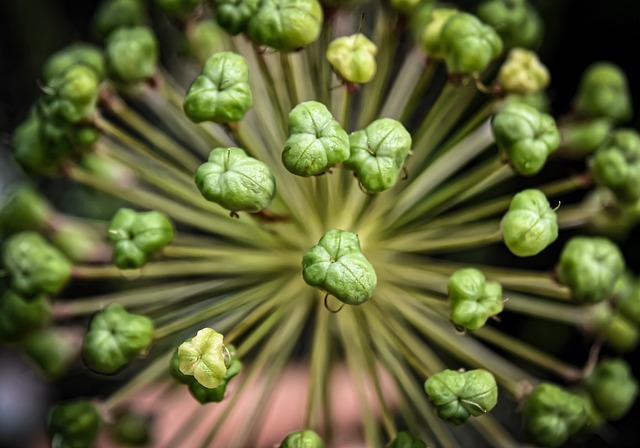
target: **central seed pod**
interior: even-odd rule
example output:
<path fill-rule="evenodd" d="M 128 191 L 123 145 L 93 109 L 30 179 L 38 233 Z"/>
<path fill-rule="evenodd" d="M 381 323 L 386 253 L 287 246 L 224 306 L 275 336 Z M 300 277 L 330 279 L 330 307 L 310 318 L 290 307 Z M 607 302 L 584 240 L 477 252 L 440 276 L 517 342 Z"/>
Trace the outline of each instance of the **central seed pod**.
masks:
<path fill-rule="evenodd" d="M 448 282 L 449 299 L 451 304 L 451 321 L 455 324 L 469 330 L 474 330 L 483 326 L 489 317 L 497 315 L 503 310 L 502 288 L 500 284 L 496 282 L 487 281 L 482 273 L 474 268 L 465 268 L 457 271 L 451 276 Z"/>
<path fill-rule="evenodd" d="M 197 332 L 196 336 L 191 339 L 184 342 L 178 348 L 178 366 L 181 373 L 185 375 L 192 375 L 199 384 L 209 389 L 213 389 L 221 385 L 225 379 L 230 360 L 226 358 L 225 353 L 228 353 L 223 343 L 223 335 L 210 328 L 203 328 Z"/>
<path fill-rule="evenodd" d="M 361 251 L 358 236 L 353 232 L 334 229 L 328 232 L 320 239 L 319 243 L 304 254 L 302 262 L 304 280 L 311 286 L 315 286 L 332 295 L 344 303 L 351 305 L 359 305 L 367 301 L 372 296 L 377 283 L 377 278 L 374 268 Z"/>

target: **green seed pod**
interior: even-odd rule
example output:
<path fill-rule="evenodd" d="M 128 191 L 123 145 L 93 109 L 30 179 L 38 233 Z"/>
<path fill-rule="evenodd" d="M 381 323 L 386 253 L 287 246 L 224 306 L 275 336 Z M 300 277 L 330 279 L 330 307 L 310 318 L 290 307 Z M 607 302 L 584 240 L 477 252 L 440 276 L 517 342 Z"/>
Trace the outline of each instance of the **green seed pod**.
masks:
<path fill-rule="evenodd" d="M 75 331 L 64 328 L 49 327 L 39 331 L 33 332 L 27 335 L 23 341 L 23 346 L 24 352 L 41 370 L 49 379 L 57 379 L 67 372 L 73 363 L 77 360 L 80 350 L 81 337 Z"/>
<path fill-rule="evenodd" d="M 259 212 L 268 206 L 275 194 L 275 179 L 267 165 L 247 155 L 244 150 L 234 147 L 227 148 L 214 148 L 210 154 L 208 161 L 201 165 L 196 172 L 195 181 L 198 188 L 205 199 L 216 203 L 233 212 L 244 211 L 251 213 Z"/>
<path fill-rule="evenodd" d="M 610 321 L 601 332 L 607 345 L 613 349 L 618 353 L 628 353 L 636 349 L 640 341 L 640 331 L 636 324 L 620 313 L 614 313 L 612 316 Z"/>
<path fill-rule="evenodd" d="M 438 59 L 444 59 L 445 55 L 443 47 L 442 30 L 448 19 L 454 15 L 458 14 L 458 10 L 450 8 L 442 8 L 428 9 L 424 6 L 421 10 L 424 15 L 424 21 L 420 26 L 421 33 L 420 40 L 423 49 L 431 58 Z M 428 10 L 428 19 L 427 17 Z"/>
<path fill-rule="evenodd" d="M 186 31 L 186 35 L 189 45 L 190 50 L 197 61 L 204 65 L 209 58 L 223 47 L 224 31 L 219 27 L 215 21 L 205 19 L 193 23 Z"/>
<path fill-rule="evenodd" d="M 543 22 L 538 12 L 525 0 L 488 0 L 481 3 L 476 12 L 479 18 L 485 23 L 493 27 L 503 40 L 506 48 L 521 47 L 531 49 L 537 47 L 542 39 L 543 31 Z"/>
<path fill-rule="evenodd" d="M 229 381 L 239 373 L 242 367 L 242 364 L 237 355 L 233 346 L 229 345 L 227 348 L 231 355 L 231 361 L 222 381 L 216 388 L 212 389 L 206 387 L 202 385 L 191 376 L 186 377 L 192 379 L 188 384 L 190 392 L 194 398 L 202 404 L 213 402 L 221 402 L 224 398 Z"/>
<path fill-rule="evenodd" d="M 540 112 L 530 106 L 520 103 L 516 103 L 508 105 L 494 116 L 492 122 L 493 133 L 498 146 L 507 156 L 512 166 L 519 174 L 527 176 L 536 174 L 543 168 L 548 156 L 558 148 L 560 143 L 560 135 L 553 118 L 549 115 Z"/>
<path fill-rule="evenodd" d="M 501 67 L 498 77 L 499 83 L 506 92 L 527 95 L 535 94 L 547 88 L 550 81 L 550 77 L 548 69 L 542 64 L 534 52 L 520 48 L 514 48 L 509 53 L 507 59 Z"/>
<path fill-rule="evenodd" d="M 418 7 L 422 0 L 390 0 L 390 5 L 395 9 L 401 12 L 406 13 L 411 13 L 414 9 Z"/>
<path fill-rule="evenodd" d="M 612 292 L 616 283 L 624 271 L 625 265 L 623 257 L 617 246 L 606 238 L 598 237 L 573 237 L 565 246 L 560 256 L 559 265 L 557 269 L 558 276 L 561 281 L 571 288 L 573 297 L 579 301 L 594 303 L 606 299 Z"/>
<path fill-rule="evenodd" d="M 532 189 L 527 189 L 515 195 L 512 200 L 509 208 L 501 222 L 501 229 L 505 243 L 512 253 L 520 257 L 535 256 L 557 239 L 558 233 L 557 216 L 551 208 L 545 195 L 540 190 Z"/>
<path fill-rule="evenodd" d="M 615 130 L 610 138 L 601 145 L 597 150 L 591 162 L 591 171 L 599 184 L 608 188 L 613 192 L 618 200 L 628 203 L 632 203 L 640 200 L 640 137 L 636 131 L 631 129 Z"/>
<path fill-rule="evenodd" d="M 377 283 L 377 278 L 374 268 L 361 252 L 358 236 L 353 232 L 334 229 L 329 231 L 320 239 L 319 243 L 304 254 L 302 262 L 303 270 L 303 277 L 306 283 L 327 292 L 346 304 L 351 305 L 359 305 L 371 298 Z"/>
<path fill-rule="evenodd" d="M 45 61 L 43 69 L 43 80 L 48 85 L 53 79 L 62 75 L 69 68 L 76 65 L 83 65 L 92 68 L 100 81 L 105 77 L 105 64 L 104 55 L 101 49 L 91 44 L 85 43 L 74 43 L 60 50 L 53 54 Z"/>
<path fill-rule="evenodd" d="M 287 435 L 279 447 L 282 448 L 324 448 L 324 443 L 318 434 L 311 430 L 303 430 L 301 431 L 293 432 Z"/>
<path fill-rule="evenodd" d="M 126 410 L 117 414 L 110 430 L 115 441 L 124 446 L 147 446 L 151 438 L 150 432 L 151 420 L 150 416 L 133 412 L 134 411 Z"/>
<path fill-rule="evenodd" d="M 290 113 L 288 119 L 289 136 L 286 142 L 282 155 L 282 161 L 289 172 L 304 177 L 322 174 L 335 165 L 343 162 L 350 156 L 349 136 L 334 118 L 329 110 L 321 102 L 309 101 L 297 105 Z"/>
<path fill-rule="evenodd" d="M 486 281 L 485 277 L 479 270 L 472 268 L 459 269 L 450 276 L 448 283 L 448 291 L 451 308 L 451 320 L 454 324 L 469 330 L 475 330 L 481 327 L 486 323 L 487 319 L 500 313 L 503 309 L 502 286 L 496 282 Z"/>
<path fill-rule="evenodd" d="M 613 129 L 613 122 L 607 118 L 596 118 L 585 121 L 567 123 L 562 125 L 560 129 L 563 150 L 573 155 L 580 156 L 584 156 L 592 153 L 603 144 Z"/>
<path fill-rule="evenodd" d="M 585 328 L 591 333 L 603 338 L 606 344 L 618 353 L 626 353 L 634 350 L 640 340 L 640 330 L 635 323 L 630 320 L 620 312 L 612 310 L 609 302 L 603 302 L 590 308 L 585 324 Z"/>
<path fill-rule="evenodd" d="M 109 35 L 106 42 L 106 51 L 107 65 L 110 75 L 114 80 L 127 84 L 133 84 L 147 80 L 155 74 L 158 55 L 158 44 L 153 32 L 150 28 L 140 26 L 131 28 L 119 28 Z"/>
<path fill-rule="evenodd" d="M 228 352 L 223 344 L 223 335 L 210 328 L 203 328 L 190 340 L 183 342 L 178 348 L 178 353 L 179 369 L 182 374 L 194 376 L 195 380 L 203 386 L 210 389 L 214 389 L 224 382 L 225 378 L 231 359 L 228 359 Z"/>
<path fill-rule="evenodd" d="M 49 299 L 43 295 L 32 298 L 26 299 L 20 295 L 8 289 L 0 298 L 0 340 L 12 342 L 17 341 L 21 339 L 30 332 L 40 328 L 50 321 L 52 313 Z"/>
<path fill-rule="evenodd" d="M 563 445 L 571 435 L 579 431 L 586 424 L 587 416 L 583 400 L 578 396 L 550 383 L 541 383 L 535 387 L 529 396 L 525 399 L 523 407 L 523 414 L 526 431 L 528 435 L 536 444 L 547 447 L 557 447 Z"/>
<path fill-rule="evenodd" d="M 47 92 L 52 90 L 53 94 L 45 94 L 42 99 L 47 108 L 47 112 L 50 116 L 58 117 L 70 123 L 76 123 L 80 121 L 88 121 L 95 115 L 100 81 L 96 72 L 89 66 L 78 64 L 70 67 L 59 76 L 54 78 L 49 82 Z"/>
<path fill-rule="evenodd" d="M 620 313 L 639 327 L 640 327 L 640 284 L 634 281 L 629 290 L 625 293 L 620 295 L 616 294 L 616 301 L 617 309 Z"/>
<path fill-rule="evenodd" d="M 95 315 L 91 321 L 89 330 L 85 336 L 82 349 L 83 360 L 90 369 L 99 373 L 109 374 L 114 373 L 136 358 L 139 354 L 149 347 L 153 339 L 154 326 L 152 320 L 145 316 L 129 313 L 122 305 L 113 303 Z"/>
<path fill-rule="evenodd" d="M 346 167 L 356 172 L 363 187 L 370 193 L 379 193 L 394 186 L 402 169 L 404 162 L 410 151 L 412 143 L 411 136 L 401 123 L 393 119 L 383 118 L 373 122 L 363 130 L 357 131 L 350 135 L 350 157 L 343 163 Z"/>
<path fill-rule="evenodd" d="M 456 425 L 463 425 L 470 416 L 479 416 L 488 412 L 496 405 L 498 397 L 497 385 L 494 377 L 490 372 L 480 369 L 463 372 L 447 369 L 428 378 L 424 385 L 426 393 L 436 407 L 438 415 L 441 419 Z"/>
<path fill-rule="evenodd" d="M 594 403 L 598 410 L 607 420 L 611 421 L 618 420 L 626 415 L 632 406 L 638 394 L 638 384 L 632 373 L 630 366 L 622 359 L 610 359 L 601 362 L 597 365 L 591 374 L 586 378 L 585 383 Z"/>
<path fill-rule="evenodd" d="M 323 14 L 321 5 L 315 0 L 261 0 L 258 10 L 251 17 L 247 26 L 247 34 L 256 44 L 266 46 L 282 52 L 294 51 L 315 41 L 319 35 L 323 21 Z"/>
<path fill-rule="evenodd" d="M 210 0 L 216 12 L 216 18 L 219 25 L 233 35 L 236 35 L 245 31 L 250 20 L 257 11 L 261 0 Z"/>
<path fill-rule="evenodd" d="M 173 15 L 182 18 L 187 18 L 193 15 L 197 6 L 201 3 L 201 0 L 154 0 L 155 5 L 161 10 L 167 14 Z"/>
<path fill-rule="evenodd" d="M 220 52 L 212 55 L 206 62 L 201 74 L 193 81 L 186 94 L 183 106 L 186 115 L 194 122 L 212 121 L 218 123 L 236 122 L 241 120 L 252 105 L 253 100 L 249 82 L 249 75 L 247 63 L 241 55 L 231 52 Z"/>
<path fill-rule="evenodd" d="M 71 276 L 71 264 L 63 254 L 44 240 L 39 234 L 30 231 L 26 231 L 14 235 L 5 241 L 3 251 L 3 263 L 9 275 L 9 284 L 14 291 L 25 296 L 33 296 L 41 294 L 56 294 L 65 286 Z"/>
<path fill-rule="evenodd" d="M 55 213 L 51 206 L 37 190 L 29 185 L 24 184 L 9 192 L 3 201 L 0 201 L 0 234 L 7 235 L 24 230 L 38 230 L 47 226 L 53 218 Z"/>
<path fill-rule="evenodd" d="M 473 15 L 465 13 L 459 13 L 452 16 L 445 22 L 440 35 L 442 49 L 444 53 L 444 57 L 449 73 L 469 74 L 483 71 L 493 59 L 497 58 L 503 52 L 503 44 L 497 33 L 489 26 L 484 24 Z"/>
<path fill-rule="evenodd" d="M 133 27 L 142 25 L 145 21 L 145 10 L 144 1 L 140 0 L 105 0 L 100 5 L 94 16 L 93 27 L 95 34 L 104 39 L 108 36 L 115 30 L 119 28 Z"/>
<path fill-rule="evenodd" d="M 32 110 L 27 119 L 16 128 L 13 137 L 13 141 L 15 149 L 14 156 L 16 160 L 25 171 L 40 174 L 48 174 L 56 171 L 58 167 L 59 158 L 46 143 L 42 136 L 42 123 L 34 108 Z"/>
<path fill-rule="evenodd" d="M 173 225 L 167 216 L 162 213 L 155 211 L 139 213 L 127 208 L 121 208 L 114 216 L 108 228 L 108 236 L 114 244 L 113 261 L 116 266 L 121 269 L 136 269 L 141 267 L 153 256 L 170 243 L 174 235 Z"/>
<path fill-rule="evenodd" d="M 601 118 L 599 117 L 610 118 L 617 122 L 624 122 L 629 120 L 633 113 L 630 93 L 626 76 L 622 69 L 614 64 L 606 62 L 597 62 L 588 67 L 581 79 L 574 102 L 575 111 L 588 117 Z"/>
<path fill-rule="evenodd" d="M 387 445 L 387 448 L 428 448 L 424 441 L 414 437 L 405 431 L 402 431 L 397 434 L 396 438 Z"/>
<path fill-rule="evenodd" d="M 176 348 L 170 362 L 170 366 L 169 371 L 172 377 L 177 381 L 182 384 L 188 385 L 196 381 L 194 377 L 190 375 L 186 375 L 181 372 L 179 366 L 180 359 L 178 353 L 178 348 Z M 188 338 L 185 342 L 190 342 L 192 338 Z"/>
<path fill-rule="evenodd" d="M 344 80 L 351 83 L 364 84 L 369 82 L 375 75 L 377 68 L 375 57 L 378 51 L 377 47 L 374 43 L 361 33 L 357 33 L 350 36 L 339 37 L 335 39 L 327 46 L 326 57 L 333 68 L 339 75 Z"/>
<path fill-rule="evenodd" d="M 52 440 L 53 446 L 73 448 L 88 447 L 92 446 L 99 433 L 102 423 L 100 416 L 95 406 L 87 400 L 77 400 L 70 402 L 57 405 L 53 407 L 49 415 L 48 424 L 48 432 Z"/>

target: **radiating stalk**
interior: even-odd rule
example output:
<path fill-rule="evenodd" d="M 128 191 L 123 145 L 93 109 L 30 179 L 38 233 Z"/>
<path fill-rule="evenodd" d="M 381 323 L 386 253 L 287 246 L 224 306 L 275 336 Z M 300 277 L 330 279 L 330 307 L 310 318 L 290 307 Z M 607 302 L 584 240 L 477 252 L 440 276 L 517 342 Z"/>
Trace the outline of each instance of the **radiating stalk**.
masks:
<path fill-rule="evenodd" d="M 530 345 L 489 326 L 485 326 L 472 333 L 473 336 L 496 346 L 512 354 L 547 370 L 561 377 L 567 381 L 576 381 L 582 378 L 582 373 L 581 369 L 572 366 Z"/>

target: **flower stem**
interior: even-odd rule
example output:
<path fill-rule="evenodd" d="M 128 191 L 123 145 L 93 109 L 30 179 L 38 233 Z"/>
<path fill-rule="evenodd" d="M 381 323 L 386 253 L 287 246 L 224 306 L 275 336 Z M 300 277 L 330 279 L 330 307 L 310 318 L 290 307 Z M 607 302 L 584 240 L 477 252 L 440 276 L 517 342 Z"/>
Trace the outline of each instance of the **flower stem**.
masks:
<path fill-rule="evenodd" d="M 513 293 L 509 293 L 506 298 L 508 299 L 505 303 L 505 309 L 514 312 L 531 316 L 564 323 L 577 327 L 584 325 L 588 317 L 588 308 L 581 307 L 567 304 L 553 303 L 536 297 Z"/>
<path fill-rule="evenodd" d="M 427 60 L 423 52 L 415 46 L 407 55 L 396 77 L 390 92 L 382 109 L 379 116 L 395 119 L 407 124 L 407 117 L 403 117 L 403 110 L 406 110 L 409 102 L 423 97 L 417 89 L 417 84 L 422 81 L 423 76 L 426 71 Z M 405 118 L 403 121 L 400 117 Z"/>
<path fill-rule="evenodd" d="M 113 394 L 103 403 L 103 407 L 106 412 L 112 412 L 125 401 L 131 398 L 131 396 L 167 373 L 170 360 L 173 354 L 173 348 L 171 350 L 162 354 L 155 359 L 143 370 L 126 383 Z"/>
<path fill-rule="evenodd" d="M 505 334 L 491 327 L 485 326 L 471 333 L 473 336 L 496 346 L 510 353 L 545 369 L 560 376 L 566 381 L 576 381 L 582 378 L 582 371 L 579 369 L 553 357 L 542 351 L 533 347 L 526 343 Z"/>

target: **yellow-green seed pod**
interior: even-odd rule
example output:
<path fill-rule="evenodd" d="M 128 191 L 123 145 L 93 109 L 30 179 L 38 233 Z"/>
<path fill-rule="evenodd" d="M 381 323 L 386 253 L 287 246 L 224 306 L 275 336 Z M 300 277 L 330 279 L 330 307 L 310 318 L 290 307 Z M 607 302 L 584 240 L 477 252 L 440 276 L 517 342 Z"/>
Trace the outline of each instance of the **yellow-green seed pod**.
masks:
<path fill-rule="evenodd" d="M 501 226 L 504 242 L 512 253 L 520 257 L 535 256 L 557 239 L 558 233 L 557 216 L 551 208 L 546 196 L 540 190 L 532 189 L 527 189 L 515 195 L 512 200 L 509 208 L 501 222 Z"/>
<path fill-rule="evenodd" d="M 85 336 L 82 349 L 82 356 L 87 367 L 99 373 L 111 374 L 116 372 L 134 359 L 150 345 L 153 340 L 154 325 L 152 320 L 145 316 L 128 312 L 121 304 L 113 303 L 95 315 L 90 323 L 89 330 Z"/>
<path fill-rule="evenodd" d="M 344 162 L 350 155 L 349 137 L 332 115 L 330 111 L 321 102 L 309 101 L 297 105 L 290 113 L 288 119 L 289 136 L 286 142 L 282 155 L 282 161 L 289 172 L 304 177 L 322 174 L 336 164 Z"/>
<path fill-rule="evenodd" d="M 475 330 L 483 326 L 489 318 L 500 313 L 503 309 L 502 286 L 496 282 L 486 281 L 484 276 L 479 270 L 472 268 L 464 268 L 453 273 L 448 282 L 448 291 L 451 308 L 451 320 L 454 324 L 469 330 Z"/>
<path fill-rule="evenodd" d="M 485 370 L 479 369 L 465 372 L 446 370 L 429 377 L 425 384 L 425 390 L 431 400 L 435 405 L 440 418 L 455 425 L 463 425 L 470 416 L 480 416 L 490 411 L 497 404 L 498 394 L 497 385 L 495 379 L 491 373 Z"/>
<path fill-rule="evenodd" d="M 213 389 L 219 386 L 224 380 L 229 364 L 231 360 L 227 358 L 228 353 L 223 343 L 223 335 L 210 328 L 203 328 L 197 332 L 196 336 L 178 346 L 178 366 L 181 373 L 185 375 L 191 375 L 196 379 L 198 383 L 207 388 Z"/>
<path fill-rule="evenodd" d="M 219 124 L 240 121 L 254 102 L 249 84 L 249 70 L 246 60 L 241 55 L 231 52 L 220 52 L 212 55 L 206 62 L 200 75 L 198 75 L 189 88 L 184 101 L 183 107 L 186 115 L 194 122 L 211 121 Z"/>
<path fill-rule="evenodd" d="M 216 203 L 233 212 L 244 211 L 251 213 L 255 213 L 264 209 L 269 205 L 275 194 L 275 178 L 266 164 L 249 156 L 240 148 L 231 147 L 229 148 L 215 148 L 210 154 L 208 161 L 201 165 L 196 172 L 195 181 L 198 188 L 205 199 Z"/>
<path fill-rule="evenodd" d="M 515 93 L 523 95 L 533 95 L 545 89 L 549 85 L 550 79 L 549 71 L 540 61 L 536 53 L 522 48 L 514 48 L 509 53 L 507 59 L 502 66 L 498 75 L 498 80 L 503 89 L 509 93 Z"/>
<path fill-rule="evenodd" d="M 446 8 L 437 8 L 432 10 L 428 11 L 429 17 L 422 30 L 421 41 L 422 47 L 429 57 L 436 59 L 444 59 L 444 49 L 443 49 L 441 33 L 446 22 L 449 18 L 458 13 L 458 9 Z"/>
<path fill-rule="evenodd" d="M 318 434 L 311 430 L 304 430 L 302 431 L 298 431 L 288 434 L 280 445 L 279 448 L 324 448 L 324 443 Z"/>
<path fill-rule="evenodd" d="M 358 236 L 354 232 L 332 229 L 321 238 L 318 244 L 305 253 L 302 260 L 303 276 L 306 283 L 327 292 L 346 304 L 351 305 L 359 305 L 371 298 L 377 283 L 377 278 L 374 268 L 361 252 Z"/>
<path fill-rule="evenodd" d="M 356 172 L 363 188 L 372 193 L 379 193 L 393 187 L 397 181 L 405 160 L 411 149 L 412 141 L 411 136 L 401 123 L 393 119 L 383 118 L 373 122 L 363 130 L 357 131 L 350 135 L 350 146 L 351 150 L 350 157 L 343 163 L 346 167 Z"/>
<path fill-rule="evenodd" d="M 361 33 L 359 33 L 349 36 L 340 37 L 334 40 L 327 46 L 326 57 L 333 68 L 339 75 L 343 79 L 348 82 L 360 84 L 364 84 L 372 80 L 377 70 L 376 59 L 375 59 L 378 49 L 374 43 Z"/>
<path fill-rule="evenodd" d="M 320 33 L 323 17 L 322 7 L 317 0 L 261 0 L 259 8 L 249 21 L 246 32 L 255 43 L 269 47 L 282 52 L 294 51 L 315 41 Z"/>
<path fill-rule="evenodd" d="M 558 447 L 564 444 L 571 435 L 576 433 L 583 427 L 587 420 L 586 410 L 582 398 L 551 383 L 540 383 L 525 400 L 523 406 L 523 415 L 527 434 L 538 446 L 553 447 Z"/>

